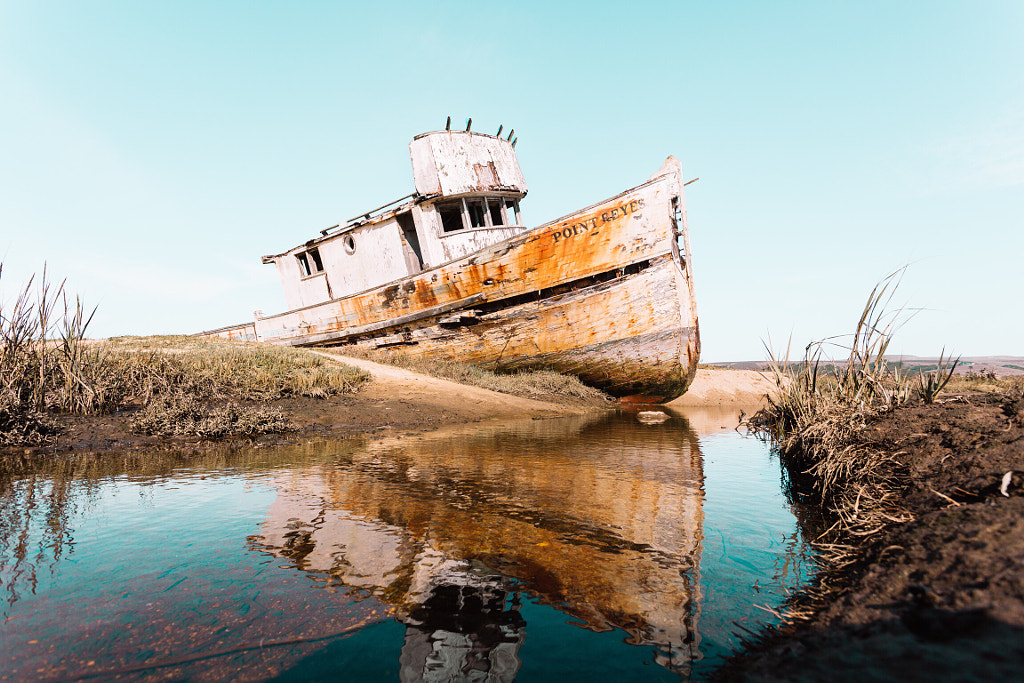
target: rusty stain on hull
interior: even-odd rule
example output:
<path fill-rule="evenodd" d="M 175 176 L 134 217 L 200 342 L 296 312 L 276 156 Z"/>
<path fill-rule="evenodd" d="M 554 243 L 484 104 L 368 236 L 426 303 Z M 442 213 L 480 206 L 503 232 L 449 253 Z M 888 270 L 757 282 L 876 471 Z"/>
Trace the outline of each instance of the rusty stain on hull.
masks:
<path fill-rule="evenodd" d="M 459 360 L 502 371 L 549 369 L 578 376 L 581 380 L 613 395 L 657 402 L 667 401 L 682 394 L 692 381 L 696 366 L 699 343 L 697 328 L 681 315 L 673 262 L 664 256 L 637 273 L 577 289 L 561 295 L 523 303 L 476 316 L 477 323 L 449 330 L 439 328 L 432 319 L 408 331 L 410 344 L 401 348 L 403 353 Z"/>
<path fill-rule="evenodd" d="M 579 376 L 585 382 L 627 401 L 664 402 L 683 394 L 693 379 L 700 350 L 680 164 L 671 156 L 657 173 L 643 184 L 573 214 L 391 282 L 268 317 L 258 317 L 254 323 L 202 333 L 230 339 L 252 339 L 290 345 L 360 344 L 375 347 L 402 345 L 402 353 L 449 358 L 503 371 L 546 368 Z M 500 171 L 473 169 L 472 181 L 489 179 Z"/>

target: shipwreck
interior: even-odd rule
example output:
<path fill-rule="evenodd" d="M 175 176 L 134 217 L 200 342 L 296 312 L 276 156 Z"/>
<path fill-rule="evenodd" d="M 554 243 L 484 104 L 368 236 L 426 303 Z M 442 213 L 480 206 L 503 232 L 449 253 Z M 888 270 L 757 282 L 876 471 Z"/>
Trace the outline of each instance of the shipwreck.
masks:
<path fill-rule="evenodd" d="M 528 192 L 511 138 L 472 132 L 467 129 L 421 133 L 410 144 L 414 192 L 324 231 L 310 241 L 262 259 L 277 267 L 289 310 L 275 315 L 257 314 L 254 321 L 199 333 L 206 336 L 300 346 L 359 345 L 372 348 L 400 347 L 401 353 L 442 357 L 505 372 L 530 369 L 549 369 L 578 376 L 581 380 L 627 402 L 666 402 L 684 393 L 694 377 L 700 349 L 681 164 L 672 156 L 644 183 L 566 216 L 531 228 L 524 220 L 519 205 Z"/>

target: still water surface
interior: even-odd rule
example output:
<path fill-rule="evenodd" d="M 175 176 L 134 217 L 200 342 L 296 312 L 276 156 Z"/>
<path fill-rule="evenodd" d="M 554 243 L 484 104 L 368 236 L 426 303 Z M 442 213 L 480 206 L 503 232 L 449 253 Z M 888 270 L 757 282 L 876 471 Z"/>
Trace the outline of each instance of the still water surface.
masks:
<path fill-rule="evenodd" d="M 55 467 L 54 471 L 5 483 L 0 504 L 0 677 L 21 680 L 319 679 L 428 681 L 659 680 L 703 677 L 748 634 L 774 619 L 770 612 L 810 570 L 808 550 L 792 507 L 781 492 L 779 469 L 764 444 L 735 430 L 734 414 L 692 410 L 658 424 L 644 424 L 627 412 L 449 429 L 435 434 L 193 454 L 158 454 L 139 461 L 114 456 Z"/>

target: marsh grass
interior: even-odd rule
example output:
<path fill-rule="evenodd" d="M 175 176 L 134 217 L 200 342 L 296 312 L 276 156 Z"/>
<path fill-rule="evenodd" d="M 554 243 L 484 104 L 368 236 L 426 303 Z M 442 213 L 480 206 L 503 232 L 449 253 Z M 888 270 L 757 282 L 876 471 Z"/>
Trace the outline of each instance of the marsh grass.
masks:
<path fill-rule="evenodd" d="M 0 397 L 0 446 L 24 444 L 36 444 L 49 442 L 59 431 L 53 421 L 48 419 L 45 415 L 30 408 L 21 408 L 5 397 Z"/>
<path fill-rule="evenodd" d="M 132 418 L 131 429 L 138 433 L 165 436 L 192 435 L 208 438 L 214 438 L 232 435 L 255 436 L 261 434 L 289 431 L 293 428 L 283 413 L 276 408 L 243 406 L 233 403 L 211 408 L 189 394 L 175 393 L 158 397 Z"/>
<path fill-rule="evenodd" d="M 901 269 L 880 281 L 871 292 L 851 337 L 834 337 L 807 345 L 803 361 L 789 362 L 789 349 L 781 358 L 769 350 L 770 373 L 777 387 L 766 407 L 750 419 L 752 428 L 774 439 L 790 480 L 810 489 L 810 498 L 832 512 L 836 521 L 818 541 L 824 555 L 833 565 L 846 562 L 850 538 L 873 535 L 892 523 L 910 519 L 897 502 L 905 480 L 905 471 L 897 455 L 869 446 L 860 436 L 872 418 L 918 398 L 931 403 L 949 383 L 958 360 L 943 355 L 935 370 L 907 373 L 900 365 L 886 362 L 884 356 L 895 333 L 908 318 L 903 308 L 894 308 L 891 301 L 905 269 Z M 845 362 L 835 362 L 825 352 L 838 347 L 846 353 Z"/>
<path fill-rule="evenodd" d="M 936 369 L 928 371 L 923 369 L 919 370 L 919 382 L 917 390 L 920 397 L 927 404 L 932 404 L 949 383 L 954 374 L 960 358 L 946 357 L 944 348 L 939 357 Z"/>
<path fill-rule="evenodd" d="M 88 385 L 81 342 L 92 316 L 77 297 L 72 301 L 66 294 L 63 281 L 57 284 L 50 280 L 45 267 L 40 278 L 31 277 L 10 301 L 0 297 L 0 444 L 39 443 L 49 440 L 57 430 L 44 413 L 49 410 L 81 411 L 95 406 L 98 398 Z M 0 262 L 0 284 L 4 266 Z"/>
<path fill-rule="evenodd" d="M 965 393 L 969 392 L 988 393 L 1024 393 L 1024 375 L 998 377 L 993 373 L 968 372 L 962 375 L 954 375 L 945 387 L 945 391 L 949 393 Z"/>
<path fill-rule="evenodd" d="M 352 345 L 330 349 L 338 353 L 403 368 L 435 377 L 511 395 L 529 398 L 561 397 L 598 404 L 612 401 L 610 396 L 581 382 L 577 377 L 546 370 L 498 373 L 469 364 L 435 358 L 413 356 L 392 350 L 372 350 Z"/>
<path fill-rule="evenodd" d="M 229 398 L 258 401 L 272 400 L 290 396 L 321 398 L 352 392 L 369 379 L 368 373 L 322 357 L 306 350 L 249 342 L 234 342 L 183 336 L 113 338 L 103 343 L 103 349 L 113 364 L 133 378 L 130 384 L 142 402 L 147 402 L 154 397 L 177 391 L 201 398 Z"/>
<path fill-rule="evenodd" d="M 96 309 L 87 309 L 78 297 L 68 297 L 63 282 L 53 283 L 44 267 L 41 278 L 34 277 L 9 300 L 0 298 L 0 445 L 46 443 L 58 432 L 50 415 L 55 413 L 104 414 L 130 407 L 149 406 L 156 398 L 185 395 L 201 401 L 267 401 L 289 396 L 321 398 L 354 391 L 370 375 L 304 350 L 257 344 L 184 337 L 125 337 L 102 341 L 89 340 L 86 335 Z M 221 423 L 237 425 L 246 434 L 250 424 L 272 425 L 277 423 L 254 408 L 236 406 L 234 415 L 218 415 Z M 205 433 L 219 432 L 210 425 L 201 425 Z M 241 413 L 252 410 L 253 414 L 244 419 Z"/>

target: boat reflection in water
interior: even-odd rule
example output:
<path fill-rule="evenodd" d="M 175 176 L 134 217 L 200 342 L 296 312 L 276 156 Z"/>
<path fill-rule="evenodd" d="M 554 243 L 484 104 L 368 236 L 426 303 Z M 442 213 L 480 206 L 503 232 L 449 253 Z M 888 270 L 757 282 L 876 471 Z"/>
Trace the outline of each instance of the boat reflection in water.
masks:
<path fill-rule="evenodd" d="M 519 653 L 529 631 L 519 609 L 521 594 L 557 608 L 592 630 L 623 629 L 632 644 L 653 646 L 657 663 L 684 675 L 698 654 L 699 572 L 703 517 L 702 461 L 697 437 L 683 416 L 658 424 L 640 424 L 635 415 L 624 412 L 553 420 L 539 420 L 374 442 L 339 456 L 333 464 L 282 471 L 276 483 L 280 490 L 260 533 L 250 538 L 251 547 L 288 559 L 293 567 L 317 575 L 325 585 L 364 590 L 389 604 L 407 628 L 400 661 L 402 680 L 513 680 L 521 664 Z"/>

